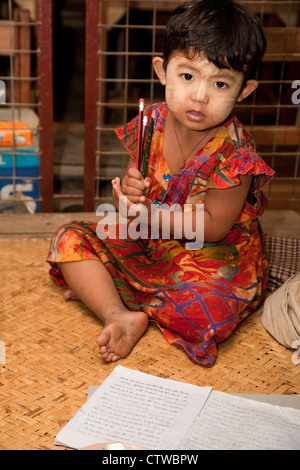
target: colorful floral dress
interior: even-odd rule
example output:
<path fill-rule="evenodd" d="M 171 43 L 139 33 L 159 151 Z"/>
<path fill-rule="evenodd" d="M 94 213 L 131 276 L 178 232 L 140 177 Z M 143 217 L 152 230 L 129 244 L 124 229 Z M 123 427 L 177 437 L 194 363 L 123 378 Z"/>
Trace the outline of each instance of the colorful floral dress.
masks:
<path fill-rule="evenodd" d="M 268 264 L 258 218 L 263 212 L 267 202 L 261 189 L 273 178 L 273 172 L 256 152 L 254 144 L 249 133 L 235 117 L 231 116 L 204 147 L 195 156 L 179 174 L 172 174 L 163 156 L 163 139 L 168 108 L 164 102 L 146 108 L 145 114 L 155 114 L 155 127 L 148 164 L 148 175 L 152 180 L 150 198 L 157 204 L 201 204 L 205 199 L 206 191 L 211 188 L 225 189 L 240 184 L 239 175 L 253 175 L 253 183 L 246 202 L 236 222 L 224 239 L 214 243 L 205 243 L 199 250 L 186 250 L 185 240 L 171 239 L 135 239 L 118 237 L 102 239 L 97 237 L 96 224 L 85 221 L 74 221 L 61 227 L 53 236 L 48 259 L 52 267 L 50 273 L 60 285 L 66 284 L 56 262 L 98 259 L 102 261 L 110 273 L 125 305 L 132 311 L 143 310 L 161 329 L 167 342 L 182 346 L 193 362 L 207 366 L 213 366 L 217 355 L 217 344 L 225 340 L 243 319 L 256 310 L 264 298 L 268 275 Z M 137 120 L 135 119 L 115 131 L 131 155 L 135 159 L 136 152 Z"/>

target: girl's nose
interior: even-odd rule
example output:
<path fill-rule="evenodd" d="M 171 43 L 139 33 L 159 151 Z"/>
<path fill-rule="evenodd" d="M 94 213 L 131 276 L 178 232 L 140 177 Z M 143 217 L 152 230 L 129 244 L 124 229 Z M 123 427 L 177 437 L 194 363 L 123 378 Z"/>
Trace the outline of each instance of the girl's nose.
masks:
<path fill-rule="evenodd" d="M 205 85 L 201 84 L 203 85 L 196 84 L 193 89 L 192 96 L 193 101 L 197 101 L 206 104 L 208 103 L 208 93 Z"/>

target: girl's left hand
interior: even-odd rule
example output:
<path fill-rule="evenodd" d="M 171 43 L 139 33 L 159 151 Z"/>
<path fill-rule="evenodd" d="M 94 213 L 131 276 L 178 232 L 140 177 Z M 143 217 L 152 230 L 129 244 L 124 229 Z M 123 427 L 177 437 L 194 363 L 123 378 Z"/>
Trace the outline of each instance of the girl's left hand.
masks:
<path fill-rule="evenodd" d="M 142 212 L 150 214 L 151 212 L 151 207 L 153 203 L 152 200 L 143 195 L 140 196 L 138 202 L 133 202 L 125 195 L 123 193 L 121 189 L 120 178 L 116 177 L 112 182 L 113 194 L 115 205 L 120 214 L 128 218 L 128 212 L 130 207 L 134 206 L 134 210 L 135 214 L 138 212 Z M 120 204 L 120 197 L 125 203 Z"/>
<path fill-rule="evenodd" d="M 118 194 L 122 193 L 121 188 L 121 179 L 118 177 L 117 177 L 113 179 L 111 183 L 112 183 L 112 190 L 114 203 L 117 210 L 119 210 L 119 198 Z"/>

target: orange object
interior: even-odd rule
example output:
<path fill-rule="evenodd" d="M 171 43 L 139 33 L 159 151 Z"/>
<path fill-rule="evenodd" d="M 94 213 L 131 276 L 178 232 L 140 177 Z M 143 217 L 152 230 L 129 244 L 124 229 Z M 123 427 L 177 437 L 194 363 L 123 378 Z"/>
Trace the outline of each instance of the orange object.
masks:
<path fill-rule="evenodd" d="M 17 121 L 0 121 L 0 146 L 11 146 L 15 145 L 17 146 L 32 145 L 32 134 L 27 124 Z"/>

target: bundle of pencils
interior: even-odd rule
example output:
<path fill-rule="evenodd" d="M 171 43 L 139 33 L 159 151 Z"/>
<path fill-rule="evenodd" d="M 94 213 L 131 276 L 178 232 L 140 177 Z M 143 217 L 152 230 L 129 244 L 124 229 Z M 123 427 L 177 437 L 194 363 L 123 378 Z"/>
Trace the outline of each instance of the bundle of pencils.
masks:
<path fill-rule="evenodd" d="M 148 123 L 148 117 L 144 115 L 144 100 L 140 98 L 139 102 L 138 125 L 137 147 L 136 168 L 142 173 L 142 177 L 145 178 L 147 171 L 150 151 L 152 138 L 153 135 L 155 118 L 151 116 L 145 151 L 144 150 L 145 133 Z"/>
<path fill-rule="evenodd" d="M 139 102 L 138 121 L 138 125 L 137 146 L 136 167 L 139 171 L 140 169 L 142 156 L 143 142 L 143 132 L 144 122 L 143 118 L 144 106 L 144 99 L 140 99 Z"/>
<path fill-rule="evenodd" d="M 143 179 L 144 178 L 145 178 L 147 173 L 149 157 L 151 145 L 152 138 L 153 134 L 154 126 L 154 121 L 155 121 L 153 116 L 151 116 L 150 120 L 149 131 L 148 135 L 147 140 L 145 151 L 143 159 L 142 171 L 141 171 Z"/>

